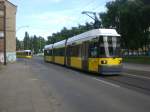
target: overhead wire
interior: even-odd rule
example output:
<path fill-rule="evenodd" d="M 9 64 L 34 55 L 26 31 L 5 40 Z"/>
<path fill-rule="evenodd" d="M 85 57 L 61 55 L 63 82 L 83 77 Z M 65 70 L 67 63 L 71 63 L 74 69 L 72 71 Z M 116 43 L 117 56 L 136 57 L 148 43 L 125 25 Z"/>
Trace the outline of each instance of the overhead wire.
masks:
<path fill-rule="evenodd" d="M 93 0 L 90 0 L 86 5 L 85 7 L 80 8 L 79 12 L 80 10 L 80 13 L 85 10 L 90 10 L 87 8 L 89 8 L 94 5 L 96 5 L 94 4 L 98 1 L 95 0 L 93 3 Z M 82 17 L 78 17 L 77 19 L 78 23 L 79 24 L 82 18 L 83 21 L 83 18 Z M 86 20 L 85 21 L 86 23 Z"/>

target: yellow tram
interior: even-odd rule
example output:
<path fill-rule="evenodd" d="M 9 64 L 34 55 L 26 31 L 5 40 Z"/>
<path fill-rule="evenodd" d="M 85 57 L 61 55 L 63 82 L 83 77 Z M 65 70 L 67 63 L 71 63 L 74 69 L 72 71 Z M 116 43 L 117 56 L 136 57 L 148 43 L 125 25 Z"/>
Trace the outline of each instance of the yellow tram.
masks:
<path fill-rule="evenodd" d="M 122 70 L 122 59 L 120 53 L 120 36 L 116 31 L 115 29 L 94 29 L 78 35 L 72 37 L 53 44 L 47 45 L 45 46 L 44 53 L 44 60 L 47 62 L 51 62 L 63 65 L 70 67 L 75 68 L 86 71 L 99 73 L 102 74 L 120 74 Z"/>
<path fill-rule="evenodd" d="M 32 51 L 30 50 L 21 50 L 16 52 L 17 58 L 26 58 L 31 59 L 32 57 Z"/>

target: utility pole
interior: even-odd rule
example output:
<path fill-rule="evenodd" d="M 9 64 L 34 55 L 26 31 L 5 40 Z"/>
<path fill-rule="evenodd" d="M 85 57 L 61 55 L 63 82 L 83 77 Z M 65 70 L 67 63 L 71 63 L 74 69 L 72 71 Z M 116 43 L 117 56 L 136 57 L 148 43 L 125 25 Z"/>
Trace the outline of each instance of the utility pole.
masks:
<path fill-rule="evenodd" d="M 4 65 L 8 64 L 7 63 L 6 60 L 7 62 L 6 51 L 6 7 L 4 3 Z"/>
<path fill-rule="evenodd" d="M 3 49 L 2 47 L 3 55 L 3 60 L 4 58 L 3 63 L 5 66 L 7 64 L 6 59 L 6 10 L 5 1 L 0 1 L 0 19 L 1 23 L 0 30 L 0 39 L 2 39 L 2 41 L 1 41 L 3 44 Z"/>
<path fill-rule="evenodd" d="M 82 14 L 86 14 L 88 16 L 92 19 L 94 20 L 94 28 L 98 28 L 102 27 L 101 22 L 99 19 L 98 15 L 97 17 L 97 12 L 85 11 L 83 11 Z M 98 14 L 99 14 L 99 13 L 98 12 Z"/>

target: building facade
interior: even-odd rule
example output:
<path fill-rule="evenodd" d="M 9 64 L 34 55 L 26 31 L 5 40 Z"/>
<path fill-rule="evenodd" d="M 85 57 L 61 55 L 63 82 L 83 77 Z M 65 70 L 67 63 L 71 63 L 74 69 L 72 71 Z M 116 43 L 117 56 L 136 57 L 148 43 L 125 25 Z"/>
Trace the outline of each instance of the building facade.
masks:
<path fill-rule="evenodd" d="M 16 13 L 17 7 L 13 4 L 7 0 L 0 0 L 0 63 L 11 62 L 17 61 L 16 60 Z"/>

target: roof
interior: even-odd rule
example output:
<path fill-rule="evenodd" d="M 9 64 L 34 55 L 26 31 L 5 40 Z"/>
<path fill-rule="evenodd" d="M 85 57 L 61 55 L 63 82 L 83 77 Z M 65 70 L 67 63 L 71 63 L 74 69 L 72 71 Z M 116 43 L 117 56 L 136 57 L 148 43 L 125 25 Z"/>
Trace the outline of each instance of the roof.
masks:
<path fill-rule="evenodd" d="M 97 37 L 98 36 L 117 36 L 115 37 L 120 36 L 115 29 L 94 29 L 89 31 L 88 31 L 78 35 L 74 36 L 70 38 L 67 39 L 69 40 L 66 40 L 66 39 L 56 43 L 48 45 L 46 45 L 44 49 L 52 49 L 52 46 L 54 48 L 58 48 L 65 47 L 66 41 L 67 41 L 67 45 L 69 45 L 75 42 L 80 42 L 78 43 L 85 41 L 90 40 Z"/>
<path fill-rule="evenodd" d="M 5 0 L 6 2 L 10 4 L 14 7 L 18 7 L 17 6 L 10 2 L 11 1 Z"/>
<path fill-rule="evenodd" d="M 11 1 L 5 0 L 0 0 L 0 3 L 4 3 L 6 7 L 12 7 L 16 14 L 17 8 L 17 6 L 10 2 Z M 7 11 L 7 8 L 6 9 Z"/>
<path fill-rule="evenodd" d="M 44 49 L 46 50 L 47 49 L 52 49 L 53 48 L 53 44 L 49 44 L 51 45 L 45 45 Z"/>
<path fill-rule="evenodd" d="M 66 38 L 65 40 L 60 41 L 54 44 L 54 48 L 58 48 L 65 47 L 66 42 Z"/>
<path fill-rule="evenodd" d="M 30 50 L 19 50 L 21 51 L 16 51 L 19 52 L 33 52 Z"/>
<path fill-rule="evenodd" d="M 13 6 L 13 7 L 17 7 L 17 6 L 13 4 L 13 3 L 8 0 L 0 0 L 0 2 L 6 2 Z"/>
<path fill-rule="evenodd" d="M 69 45 L 75 42 L 81 42 L 85 41 L 90 40 L 98 36 L 120 36 L 116 31 L 115 29 L 95 29 L 88 31 L 78 35 L 72 37 L 68 39 L 67 44 L 68 45 Z"/>

